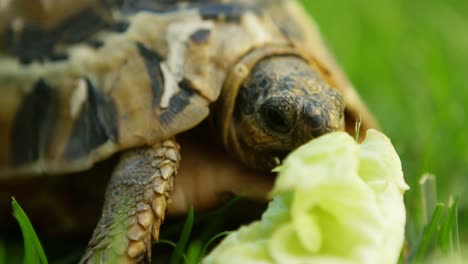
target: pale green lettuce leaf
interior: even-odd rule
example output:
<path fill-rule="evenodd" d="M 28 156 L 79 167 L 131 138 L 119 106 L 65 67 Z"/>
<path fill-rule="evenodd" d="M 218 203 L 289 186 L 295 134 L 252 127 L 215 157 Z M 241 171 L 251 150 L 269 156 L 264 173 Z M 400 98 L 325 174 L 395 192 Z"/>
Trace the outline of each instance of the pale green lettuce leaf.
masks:
<path fill-rule="evenodd" d="M 403 202 L 403 194 L 408 188 L 403 178 L 400 160 L 389 139 L 376 130 L 369 130 L 362 144 L 358 144 L 345 132 L 336 132 L 325 135 L 302 146 L 288 156 L 277 170 L 279 174 L 272 193 L 275 196 L 261 220 L 241 228 L 227 237 L 204 259 L 203 263 L 328 263 L 332 264 L 345 263 L 396 263 L 404 240 L 405 209 Z"/>
<path fill-rule="evenodd" d="M 288 156 L 280 167 L 274 169 L 280 173 L 274 185 L 273 193 L 277 193 L 284 190 L 293 189 L 303 189 L 307 190 L 324 182 L 339 182 L 346 178 L 355 178 L 357 173 L 358 161 L 357 156 L 359 152 L 359 148 L 352 138 L 347 134 L 343 132 L 338 132 L 327 134 L 300 147 Z"/>
<path fill-rule="evenodd" d="M 360 146 L 360 159 L 359 174 L 361 178 L 365 180 L 369 187 L 373 189 L 376 195 L 376 202 L 383 217 L 383 223 L 385 232 L 384 240 L 382 244 L 381 257 L 383 259 L 396 260 L 388 263 L 395 263 L 399 256 L 400 252 L 393 249 L 401 248 L 404 238 L 404 228 L 406 216 L 403 198 L 404 192 L 410 188 L 404 180 L 401 163 L 399 158 L 389 139 L 383 134 L 375 130 L 369 130 L 364 141 Z"/>
<path fill-rule="evenodd" d="M 281 225 L 290 221 L 290 205 L 292 200 L 293 192 L 287 191 L 277 195 L 269 205 L 267 209 L 262 216 L 261 221 L 257 221 L 247 226 L 242 227 L 230 234 L 211 252 L 209 256 L 204 259 L 202 263 L 221 263 L 226 264 L 249 263 L 274 263 L 269 252 L 268 243 L 274 231 Z"/>

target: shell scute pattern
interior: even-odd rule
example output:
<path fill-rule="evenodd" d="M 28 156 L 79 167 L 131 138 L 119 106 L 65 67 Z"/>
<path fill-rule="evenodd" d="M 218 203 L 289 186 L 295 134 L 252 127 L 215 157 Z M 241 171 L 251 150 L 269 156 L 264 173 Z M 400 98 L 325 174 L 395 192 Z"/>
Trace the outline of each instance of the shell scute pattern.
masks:
<path fill-rule="evenodd" d="M 176 83 L 178 89 L 168 99 L 167 105 L 161 107 L 161 101 L 167 89 L 167 83 L 161 66 L 169 57 L 171 40 L 165 38 L 165 30 L 172 23 L 181 19 L 186 14 L 178 14 L 159 16 L 152 13 L 138 13 L 125 19 L 129 22 L 107 23 L 96 23 L 103 31 L 98 34 L 88 31 L 80 35 L 94 35 L 90 40 L 96 42 L 90 48 L 86 41 L 75 43 L 68 38 L 54 37 L 55 43 L 48 43 L 49 50 L 34 57 L 22 58 L 18 56 L 19 63 L 14 62 L 15 58 L 6 60 L 10 67 L 5 67 L 6 71 L 0 70 L 1 77 L 13 79 L 10 83 L 11 89 L 22 89 L 30 84 L 20 80 L 18 75 L 25 74 L 40 80 L 40 87 L 47 85 L 50 94 L 69 94 L 68 99 L 60 95 L 54 108 L 50 103 L 39 105 L 29 102 L 34 99 L 35 89 L 27 96 L 20 98 L 23 104 L 9 110 L 10 116 L 14 114 L 15 126 L 3 119 L 2 130 L 11 128 L 18 139 L 11 144 L 15 162 L 10 162 L 12 154 L 2 153 L 7 158 L 1 162 L 11 168 L 8 172 L 23 171 L 44 171 L 55 173 L 85 169 L 95 162 L 122 148 L 139 145 L 172 135 L 193 126 L 208 114 L 208 103 L 219 95 L 219 91 L 203 91 L 208 88 L 196 86 L 190 79 L 183 78 Z M 211 30 L 204 28 L 196 28 L 189 35 L 189 40 L 199 47 L 208 42 Z M 67 58 L 58 65 L 58 61 L 47 58 L 56 45 L 60 46 L 67 41 L 71 42 L 66 50 Z M 58 29 L 47 34 L 57 35 L 73 35 L 71 28 L 79 28 L 80 22 L 66 28 L 71 33 L 58 34 Z M 10 55 L 29 54 L 24 50 L 10 50 Z M 118 33 L 105 31 L 115 27 L 124 28 Z M 45 115 L 60 107 L 60 112 L 50 117 Z M 77 92 L 84 79 L 86 92 Z M 34 127 L 21 116 L 35 119 Z M 147 123 L 152 123 L 149 131 L 137 131 L 143 129 Z M 198 12 L 182 11 L 192 13 L 195 20 L 200 20 Z M 25 135 L 32 127 L 38 133 L 31 135 Z M 21 32 L 18 42 L 23 41 L 25 32 Z M 64 113 L 66 109 L 72 109 L 68 116 Z M 63 161 L 72 161 L 72 165 L 65 165 Z M 20 114 L 26 112 L 35 112 L 35 115 Z M 148 98 L 152 98 L 151 106 L 146 102 Z M 177 120 L 181 113 L 182 121 Z M 148 24 L 158 26 L 149 28 Z M 191 46 L 191 52 L 197 49 Z M 18 69 L 21 74 L 14 74 Z M 42 32 L 42 36 L 48 35 Z"/>
<path fill-rule="evenodd" d="M 69 59 L 68 55 L 64 51 L 56 50 L 59 45 L 68 45 L 78 43 L 86 39 L 93 34 L 104 28 L 114 29 L 118 27 L 112 25 L 92 8 L 87 8 L 77 14 L 66 20 L 58 27 L 53 30 L 46 30 L 34 24 L 28 24 L 20 20 L 16 20 L 16 24 L 12 22 L 6 29 L 4 33 L 4 39 L 6 40 L 4 44 L 6 51 L 16 56 L 22 64 L 28 64 L 34 61 L 63 61 Z"/>
<path fill-rule="evenodd" d="M 50 134 L 53 123 L 57 117 L 57 96 L 44 80 L 40 79 L 34 85 L 32 91 L 23 100 L 17 111 L 12 130 L 16 132 L 12 134 L 12 143 L 17 146 L 14 150 L 12 159 L 15 164 L 19 164 L 35 160 L 38 158 L 47 146 L 47 139 L 42 139 Z M 38 143 L 43 140 L 43 144 Z"/>
<path fill-rule="evenodd" d="M 73 160 L 88 154 L 89 150 L 97 147 L 103 144 L 109 140 L 118 143 L 118 137 L 117 110 L 113 100 L 96 88 L 88 78 L 85 81 L 87 89 L 87 93 L 88 99 L 83 102 L 81 106 L 81 110 L 74 122 L 70 138 L 65 150 L 65 155 L 66 159 Z"/>

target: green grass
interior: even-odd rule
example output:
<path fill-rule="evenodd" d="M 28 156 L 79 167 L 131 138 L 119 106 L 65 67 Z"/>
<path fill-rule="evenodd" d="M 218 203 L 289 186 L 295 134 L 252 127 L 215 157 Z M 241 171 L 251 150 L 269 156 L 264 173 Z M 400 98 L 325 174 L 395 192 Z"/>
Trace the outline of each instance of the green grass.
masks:
<path fill-rule="evenodd" d="M 13 214 L 17 221 L 20 226 L 22 232 L 24 243 L 24 256 L 23 263 L 30 264 L 47 264 L 48 262 L 45 254 L 41 244 L 37 236 L 29 219 L 17 201 L 12 197 L 12 204 Z"/>
<path fill-rule="evenodd" d="M 331 49 L 369 107 L 379 120 L 383 130 L 392 140 L 402 160 L 406 180 L 412 188 L 405 197 L 408 210 L 407 237 L 408 244 L 402 258 L 420 262 L 429 254 L 439 253 L 459 254 L 460 241 L 466 243 L 468 236 L 468 198 L 462 194 L 468 184 L 468 114 L 465 110 L 468 103 L 468 1 L 456 0 L 382 0 L 378 1 L 362 0 L 339 0 L 323 1 L 301 0 L 318 22 Z M 187 262 L 194 263 L 199 259 L 208 241 L 222 230 L 223 213 L 206 217 L 213 218 L 214 223 L 204 225 L 199 233 L 193 233 L 183 250 Z M 11 247 L 8 240 L 0 243 L 0 263 L 9 257 Z M 437 177 L 419 186 L 420 176 L 428 172 Z M 460 199 L 450 199 L 450 194 Z M 195 222 L 201 219 L 195 214 Z"/>
<path fill-rule="evenodd" d="M 193 208 L 190 208 L 185 222 L 181 232 L 179 240 L 171 256 L 169 264 L 175 264 L 180 263 L 184 256 L 183 255 L 186 246 L 190 236 L 190 234 L 192 230 L 194 219 L 194 212 Z"/>
<path fill-rule="evenodd" d="M 420 183 L 421 199 L 421 207 L 425 216 L 424 223 L 417 232 L 417 237 L 410 238 L 406 233 L 407 240 L 411 242 L 407 246 L 408 254 L 403 258 L 406 263 L 422 263 L 427 262 L 427 259 L 436 252 L 445 256 L 453 256 L 454 258 L 451 263 L 461 263 L 462 255 L 460 247 L 460 243 L 458 227 L 458 197 L 454 200 L 451 196 L 447 203 L 437 203 L 433 196 L 436 192 L 436 187 L 434 177 L 425 175 L 421 179 Z"/>

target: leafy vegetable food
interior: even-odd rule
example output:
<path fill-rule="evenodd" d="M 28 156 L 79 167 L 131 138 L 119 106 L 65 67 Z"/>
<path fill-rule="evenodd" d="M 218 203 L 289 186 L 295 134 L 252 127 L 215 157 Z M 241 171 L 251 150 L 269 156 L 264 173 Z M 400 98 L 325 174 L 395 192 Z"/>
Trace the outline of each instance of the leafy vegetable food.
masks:
<path fill-rule="evenodd" d="M 389 139 L 377 130 L 369 130 L 365 139 L 360 145 L 344 132 L 336 132 L 325 135 L 302 146 L 288 156 L 277 170 L 279 174 L 272 194 L 274 198 L 261 220 L 244 227 L 226 237 L 204 260 L 205 264 L 218 263 L 393 263 L 397 262 L 404 239 L 405 211 L 402 194 L 409 188 L 404 180 L 400 160 Z"/>

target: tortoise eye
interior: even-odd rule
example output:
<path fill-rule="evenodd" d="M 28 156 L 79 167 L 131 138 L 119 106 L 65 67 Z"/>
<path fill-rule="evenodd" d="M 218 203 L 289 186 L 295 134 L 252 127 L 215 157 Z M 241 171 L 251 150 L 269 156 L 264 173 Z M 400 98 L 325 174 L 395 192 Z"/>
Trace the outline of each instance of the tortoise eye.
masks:
<path fill-rule="evenodd" d="M 260 110 L 260 117 L 266 129 L 272 132 L 282 134 L 287 134 L 291 130 L 290 119 L 287 115 L 287 111 L 282 111 L 282 107 L 278 107 L 274 102 L 268 102 L 263 104 Z"/>

